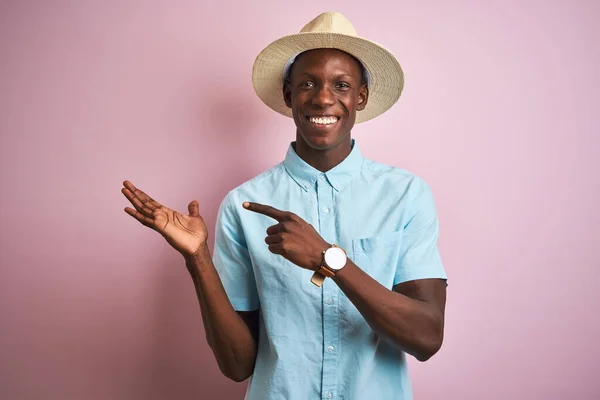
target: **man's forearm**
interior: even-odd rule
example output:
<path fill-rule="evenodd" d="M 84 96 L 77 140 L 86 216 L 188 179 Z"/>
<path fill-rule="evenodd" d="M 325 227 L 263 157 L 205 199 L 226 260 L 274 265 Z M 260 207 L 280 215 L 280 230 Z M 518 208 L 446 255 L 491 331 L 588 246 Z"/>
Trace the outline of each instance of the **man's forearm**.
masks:
<path fill-rule="evenodd" d="M 443 337 L 443 315 L 430 304 L 387 289 L 363 271 L 349 259 L 347 264 L 333 279 L 366 320 L 374 331 L 380 336 L 390 340 L 397 345 L 404 351 L 414 356 L 422 362 L 428 359 L 439 350 Z"/>
<path fill-rule="evenodd" d="M 194 257 L 185 257 L 186 265 L 193 280 L 201 310 L 207 341 L 213 352 L 220 368 L 224 375 L 235 381 L 242 381 L 248 378 L 253 373 L 256 357 L 257 345 L 248 326 L 233 308 L 228 298 L 221 281 L 212 261 L 208 246 L 204 245 Z"/>

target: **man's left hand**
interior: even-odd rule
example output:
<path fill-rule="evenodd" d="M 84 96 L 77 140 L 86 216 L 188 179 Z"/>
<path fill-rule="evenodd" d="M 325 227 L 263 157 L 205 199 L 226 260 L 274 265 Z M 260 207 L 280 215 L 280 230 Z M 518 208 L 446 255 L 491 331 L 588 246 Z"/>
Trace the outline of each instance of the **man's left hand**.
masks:
<path fill-rule="evenodd" d="M 303 268 L 314 271 L 318 270 L 322 263 L 322 252 L 331 246 L 325 241 L 312 226 L 295 214 L 287 211 L 282 211 L 267 205 L 245 202 L 243 205 L 246 209 L 275 219 L 278 223 L 268 228 L 266 232 L 267 234 L 265 241 L 268 245 L 271 252 L 282 256 L 293 263 Z"/>

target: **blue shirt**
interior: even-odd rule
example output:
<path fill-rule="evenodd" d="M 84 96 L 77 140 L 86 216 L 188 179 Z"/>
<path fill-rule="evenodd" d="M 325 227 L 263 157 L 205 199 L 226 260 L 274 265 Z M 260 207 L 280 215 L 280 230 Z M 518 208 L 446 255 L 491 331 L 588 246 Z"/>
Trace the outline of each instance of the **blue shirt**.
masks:
<path fill-rule="evenodd" d="M 313 226 L 327 242 L 337 244 L 346 250 L 349 258 L 364 271 L 388 289 L 401 282 L 427 278 L 447 278 L 437 248 L 438 220 L 431 191 L 423 180 L 404 170 L 380 164 L 363 157 L 354 140 L 352 151 L 344 161 L 324 174 L 304 162 L 290 145 L 284 161 L 228 193 L 221 204 L 218 215 L 213 260 L 234 309 L 241 311 L 260 310 L 260 321 L 258 350 L 254 373 L 249 383 L 245 399 L 257 400 L 358 399 L 413 399 L 407 368 L 405 354 L 376 335 L 356 308 L 329 277 L 320 289 L 309 281 L 313 272 L 296 266 L 279 255 L 272 254 L 264 241 L 267 228 L 278 221 L 242 208 L 243 201 L 257 202 L 295 213 Z"/>

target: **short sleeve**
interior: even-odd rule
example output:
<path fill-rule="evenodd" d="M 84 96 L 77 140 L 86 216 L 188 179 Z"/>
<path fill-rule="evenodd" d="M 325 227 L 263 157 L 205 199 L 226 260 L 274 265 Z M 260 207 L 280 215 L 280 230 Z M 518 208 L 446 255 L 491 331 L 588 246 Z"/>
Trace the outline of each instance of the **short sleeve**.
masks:
<path fill-rule="evenodd" d="M 421 279 L 436 278 L 447 280 L 447 276 L 439 252 L 438 245 L 439 225 L 436 208 L 431 190 L 427 183 L 419 178 L 415 177 L 409 189 L 412 193 L 407 207 L 408 213 L 408 219 L 404 227 L 404 231 L 401 252 L 394 279 L 394 285 L 408 281 Z"/>
<path fill-rule="evenodd" d="M 259 303 L 254 273 L 246 242 L 238 214 L 235 209 L 231 191 L 220 204 L 215 229 L 215 241 L 213 255 L 213 262 L 233 308 L 238 311 L 251 311 L 259 309 Z"/>

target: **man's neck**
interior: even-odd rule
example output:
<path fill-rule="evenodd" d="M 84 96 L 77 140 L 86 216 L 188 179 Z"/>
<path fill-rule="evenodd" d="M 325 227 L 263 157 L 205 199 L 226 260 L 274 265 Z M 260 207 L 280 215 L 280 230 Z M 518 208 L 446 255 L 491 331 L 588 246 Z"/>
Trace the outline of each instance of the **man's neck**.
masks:
<path fill-rule="evenodd" d="M 299 157 L 314 168 L 322 172 L 325 172 L 330 170 L 342 162 L 350 153 L 352 149 L 352 139 L 345 140 L 334 148 L 325 150 L 319 150 L 312 148 L 306 144 L 306 142 L 298 136 L 296 141 L 293 145 L 293 147 Z"/>

